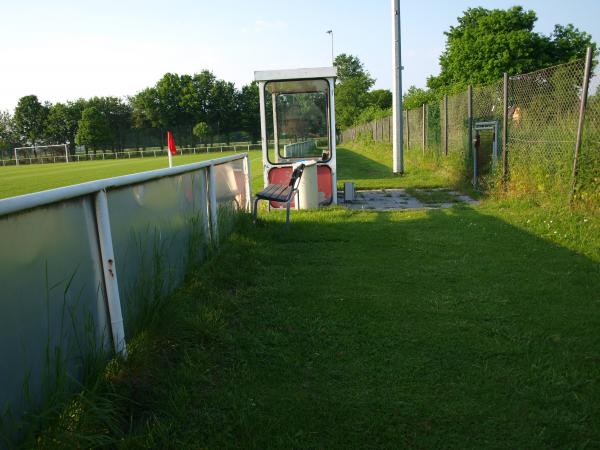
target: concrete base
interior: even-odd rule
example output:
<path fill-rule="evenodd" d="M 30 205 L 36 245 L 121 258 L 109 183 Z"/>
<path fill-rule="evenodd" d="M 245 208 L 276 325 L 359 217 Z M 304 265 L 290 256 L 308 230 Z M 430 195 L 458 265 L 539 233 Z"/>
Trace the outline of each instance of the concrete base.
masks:
<path fill-rule="evenodd" d="M 418 189 L 415 191 L 425 193 L 439 191 L 443 191 L 453 197 L 454 202 L 442 203 L 423 203 L 416 198 L 408 194 L 405 189 L 381 189 L 377 190 L 364 190 L 356 191 L 355 201 L 344 204 L 343 191 L 338 194 L 338 203 L 350 209 L 383 211 L 396 210 L 419 209 L 446 208 L 450 208 L 458 203 L 477 204 L 477 201 L 469 197 L 458 192 L 441 189 Z"/>

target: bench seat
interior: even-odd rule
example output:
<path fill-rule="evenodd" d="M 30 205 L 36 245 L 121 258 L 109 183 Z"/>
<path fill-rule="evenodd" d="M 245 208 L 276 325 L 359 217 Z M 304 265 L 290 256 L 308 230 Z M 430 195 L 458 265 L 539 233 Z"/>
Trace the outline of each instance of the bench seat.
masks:
<path fill-rule="evenodd" d="M 265 200 L 269 200 L 281 202 L 286 202 L 292 189 L 292 187 L 288 185 L 276 184 L 272 184 L 266 187 L 263 191 L 256 194 L 257 197 Z"/>
<path fill-rule="evenodd" d="M 301 177 L 305 167 L 301 162 L 293 171 L 289 184 L 270 184 L 263 190 L 256 194 L 254 202 L 254 220 L 257 220 L 258 204 L 259 200 L 275 201 L 286 204 L 286 225 L 289 225 L 290 207 L 291 202 L 297 192 Z"/>

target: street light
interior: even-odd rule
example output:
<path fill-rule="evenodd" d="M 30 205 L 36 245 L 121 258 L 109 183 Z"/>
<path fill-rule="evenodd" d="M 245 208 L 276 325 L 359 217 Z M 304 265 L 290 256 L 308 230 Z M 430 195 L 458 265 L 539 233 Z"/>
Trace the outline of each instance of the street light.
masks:
<path fill-rule="evenodd" d="M 333 41 L 333 30 L 328 30 L 327 29 L 326 34 L 329 34 L 331 37 L 331 53 L 332 65 L 334 65 L 334 58 Z"/>

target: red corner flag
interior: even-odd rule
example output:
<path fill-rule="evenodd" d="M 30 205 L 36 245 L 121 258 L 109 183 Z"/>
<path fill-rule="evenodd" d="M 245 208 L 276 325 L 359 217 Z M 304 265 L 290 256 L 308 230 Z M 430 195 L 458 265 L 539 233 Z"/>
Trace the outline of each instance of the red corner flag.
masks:
<path fill-rule="evenodd" d="M 172 134 L 171 131 L 167 131 L 168 143 L 168 147 L 171 154 L 171 155 L 175 156 L 177 152 L 177 151 L 174 139 Z"/>

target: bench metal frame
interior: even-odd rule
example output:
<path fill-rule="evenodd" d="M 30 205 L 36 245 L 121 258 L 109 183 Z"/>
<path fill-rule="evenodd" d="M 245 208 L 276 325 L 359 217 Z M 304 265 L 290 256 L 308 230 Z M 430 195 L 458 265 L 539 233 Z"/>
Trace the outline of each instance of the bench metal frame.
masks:
<path fill-rule="evenodd" d="M 258 204 L 260 200 L 267 200 L 270 208 L 271 201 L 275 201 L 286 204 L 286 226 L 289 226 L 290 220 L 290 208 L 292 199 L 296 196 L 296 207 L 299 207 L 299 199 L 297 195 L 299 185 L 305 166 L 304 164 L 299 164 L 294 170 L 290 178 L 288 185 L 278 184 L 269 184 L 264 190 L 257 193 L 254 202 L 253 213 L 255 222 L 257 220 Z"/>

